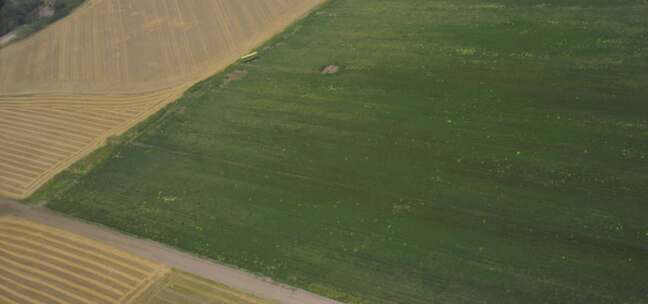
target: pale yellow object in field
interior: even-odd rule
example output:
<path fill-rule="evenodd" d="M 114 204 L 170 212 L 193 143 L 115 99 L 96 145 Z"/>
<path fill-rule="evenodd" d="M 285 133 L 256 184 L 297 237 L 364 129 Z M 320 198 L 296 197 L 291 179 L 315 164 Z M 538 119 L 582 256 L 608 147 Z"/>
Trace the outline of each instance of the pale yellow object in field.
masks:
<path fill-rule="evenodd" d="M 71 15 L 27 39 L 0 49 L 0 196 L 23 198 L 28 196 L 56 174 L 104 143 L 107 138 L 123 132 L 178 98 L 188 87 L 222 69 L 326 0 L 89 0 Z"/>
<path fill-rule="evenodd" d="M 250 53 L 243 56 L 240 60 L 244 62 L 246 62 L 251 61 L 257 58 L 258 58 L 258 52 L 255 51 L 255 52 Z"/>

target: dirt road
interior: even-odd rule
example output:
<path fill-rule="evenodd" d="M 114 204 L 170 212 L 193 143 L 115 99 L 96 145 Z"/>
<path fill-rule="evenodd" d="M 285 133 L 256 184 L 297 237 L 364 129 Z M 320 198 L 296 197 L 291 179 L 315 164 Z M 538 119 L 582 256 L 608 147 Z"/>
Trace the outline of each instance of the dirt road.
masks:
<path fill-rule="evenodd" d="M 41 207 L 29 206 L 0 198 L 0 216 L 11 215 L 23 218 L 78 234 L 91 239 L 105 243 L 132 254 L 184 271 L 206 278 L 262 298 L 288 304 L 335 304 L 340 302 L 335 301 L 298 289 L 274 282 L 267 278 L 260 277 L 253 274 L 191 255 L 149 240 L 140 239 L 125 235 L 117 231 L 71 218 Z"/>

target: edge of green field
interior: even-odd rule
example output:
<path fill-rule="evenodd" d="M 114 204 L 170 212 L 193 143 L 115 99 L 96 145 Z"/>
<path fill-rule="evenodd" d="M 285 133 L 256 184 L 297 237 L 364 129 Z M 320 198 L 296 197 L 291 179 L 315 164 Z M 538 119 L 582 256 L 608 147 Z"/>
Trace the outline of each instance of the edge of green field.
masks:
<path fill-rule="evenodd" d="M 200 90 L 206 83 L 210 82 L 214 79 L 222 79 L 229 73 L 235 70 L 240 65 L 246 65 L 242 62 L 235 62 L 224 69 L 193 85 L 178 99 L 170 103 L 155 113 L 134 126 L 123 134 L 109 138 L 104 145 L 95 150 L 85 157 L 64 170 L 42 186 L 29 197 L 23 200 L 23 202 L 33 204 L 45 204 L 58 196 L 73 186 L 81 178 L 99 166 L 112 157 L 125 145 L 129 144 L 147 131 L 152 129 L 161 124 L 169 117 L 182 110 L 187 100 L 187 95 L 191 95 Z M 328 0 L 314 8 L 299 20 L 295 22 L 280 33 L 271 38 L 257 47 L 261 56 L 270 49 L 265 48 L 292 35 L 310 15 L 330 4 L 334 0 Z"/>
<path fill-rule="evenodd" d="M 208 179 L 211 172 L 195 164 L 201 161 L 227 173 L 201 185 L 220 186 L 228 212 L 245 217 L 253 226 L 263 215 L 274 219 L 273 206 L 293 217 L 306 213 L 314 224 L 295 225 L 334 235 L 318 243 L 303 232 L 295 254 L 303 259 L 294 278 L 286 275 L 276 280 L 349 303 L 475 303 L 482 302 L 513 303 L 521 299 L 531 303 L 642 303 L 642 280 L 648 277 L 638 269 L 647 265 L 648 227 L 639 216 L 648 193 L 642 186 L 648 179 L 648 137 L 647 106 L 637 97 L 648 92 L 641 84 L 648 78 L 639 68 L 646 55 L 646 22 L 625 11 L 632 7 L 648 12 L 646 3 L 628 0 L 611 3 L 600 1 L 521 1 L 333 0 L 318 9 L 317 25 L 333 26 L 338 17 L 347 23 L 339 42 L 328 27 L 324 41 L 299 36 L 285 40 L 304 27 L 314 34 L 310 18 L 298 22 L 260 48 L 261 61 L 247 65 L 240 62 L 190 88 L 183 97 L 57 176 L 26 201 L 30 203 L 55 202 L 49 207 L 166 242 L 173 246 L 204 231 L 215 233 L 199 221 L 192 222 L 208 204 L 196 204 L 203 196 L 182 193 L 191 205 L 173 206 L 180 193 L 157 193 L 152 185 L 132 180 L 134 160 L 145 160 L 149 176 L 170 173 L 155 165 L 155 157 L 176 161 Z M 233 170 L 217 162 L 218 154 L 186 159 L 179 153 L 204 152 L 210 140 L 190 139 L 203 145 L 187 151 L 165 139 L 179 139 L 185 110 L 222 133 L 194 130 L 194 136 L 222 136 L 227 142 Z M 251 257 L 222 256 L 212 248 L 191 242 L 176 247 L 270 277 L 287 262 L 271 255 L 255 255 L 251 244 L 240 251 Z M 119 194 L 135 196 L 133 204 L 115 204 L 130 211 L 156 215 L 170 224 L 188 224 L 186 230 L 134 225 L 102 215 L 119 207 L 101 205 L 119 202 L 119 196 L 106 194 L 110 177 L 134 189 Z M 322 60 L 307 59 L 308 67 L 275 56 L 265 64 L 276 43 L 292 46 L 280 55 L 321 56 L 327 44 L 344 50 Z M 269 205 L 233 204 L 244 195 L 232 193 L 235 186 L 245 189 L 245 182 L 269 185 L 250 196 Z M 322 181 L 281 179 L 302 168 L 285 164 L 295 160 L 307 169 L 324 171 Z M 250 66 L 256 73 L 222 91 L 218 87 L 227 74 Z M 221 102 L 231 117 L 212 112 L 214 122 L 196 113 L 189 102 L 204 109 L 207 102 Z M 367 25 L 353 25 L 346 15 L 355 13 L 379 29 L 383 20 L 395 22 L 382 32 L 367 30 Z M 340 74 L 320 76 L 314 63 L 341 65 Z M 244 138 L 237 142 L 216 119 L 225 117 Z M 246 160 L 269 166 L 267 172 L 242 172 Z M 320 134 L 328 136 L 310 148 L 299 145 Z M 357 275 L 365 284 L 339 280 L 344 274 Z M 269 250 L 286 253 L 286 246 L 273 248 L 258 238 L 257 242 Z M 264 100 L 254 88 L 268 89 L 275 95 Z M 329 227 L 317 226 L 318 215 L 332 221 Z M 335 184 L 340 171 L 351 174 L 339 178 L 355 187 Z M 328 274 L 319 276 L 306 266 L 318 265 Z M 269 77 L 288 77 L 262 83 L 258 74 Z M 255 237 L 245 226 L 239 237 Z M 305 54 L 313 44 L 318 47 L 318 54 Z M 231 184 L 221 181 L 232 175 L 239 179 Z M 315 78 L 301 83 L 298 77 L 305 74 Z M 365 52 L 363 57 L 353 54 L 355 47 Z M 266 208 L 256 218 L 254 207 Z M 394 18 L 380 4 L 393 8 Z M 397 108 L 400 102 L 415 110 Z M 269 228 L 284 228 L 265 221 Z M 369 164 L 379 158 L 384 164 Z M 171 134 L 159 135 L 158 128 Z M 401 8 L 408 4 L 421 8 Z"/>
<path fill-rule="evenodd" d="M 222 71 L 215 74 L 193 85 L 177 100 L 167 105 L 160 110 L 121 135 L 109 138 L 104 145 L 100 147 L 58 174 L 22 202 L 27 204 L 47 206 L 48 202 L 60 198 L 62 194 L 77 184 L 79 180 L 95 169 L 99 168 L 107 161 L 115 157 L 119 157 L 119 151 L 142 135 L 162 124 L 166 120 L 183 109 L 188 98 L 201 90 L 205 83 L 209 83 L 216 79 L 224 79 L 228 74 L 234 71 L 239 67 L 247 64 L 243 62 L 235 62 Z M 331 4 L 335 0 L 328 0 L 313 9 L 303 17 L 288 27 L 281 33 L 276 35 L 258 47 L 261 58 L 266 52 L 273 51 L 269 47 L 280 41 L 288 39 L 296 33 L 309 16 Z M 367 303 L 359 297 L 348 294 L 340 290 L 317 284 L 312 284 L 300 287 L 325 297 L 353 304 Z M 239 266 L 218 261 L 218 263 L 248 272 Z M 189 252 L 199 257 L 210 259 L 208 257 Z M 135 234 L 121 231 L 132 236 L 139 237 Z M 179 250 L 183 248 L 172 246 Z"/>

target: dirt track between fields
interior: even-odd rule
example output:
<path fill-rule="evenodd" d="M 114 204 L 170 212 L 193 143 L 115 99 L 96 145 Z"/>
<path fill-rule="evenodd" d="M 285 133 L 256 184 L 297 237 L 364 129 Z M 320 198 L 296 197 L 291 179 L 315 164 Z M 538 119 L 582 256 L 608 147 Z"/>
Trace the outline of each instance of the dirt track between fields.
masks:
<path fill-rule="evenodd" d="M 29 206 L 8 200 L 0 199 L 0 216 L 8 215 L 26 219 L 77 234 L 87 238 L 107 244 L 131 254 L 209 279 L 225 285 L 262 298 L 288 304 L 338 304 L 339 302 L 322 297 L 303 290 L 276 283 L 267 278 L 263 278 L 237 269 L 191 255 L 149 240 L 140 239 L 125 235 L 109 228 L 95 225 L 71 218 L 41 207 Z"/>

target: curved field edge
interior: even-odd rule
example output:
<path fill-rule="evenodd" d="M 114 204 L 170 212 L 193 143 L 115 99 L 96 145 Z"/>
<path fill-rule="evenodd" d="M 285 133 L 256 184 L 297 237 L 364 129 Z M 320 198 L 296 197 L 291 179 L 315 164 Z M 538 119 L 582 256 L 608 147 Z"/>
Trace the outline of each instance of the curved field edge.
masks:
<path fill-rule="evenodd" d="M 202 80 L 221 70 L 257 45 L 261 44 L 304 15 L 323 0 L 277 0 L 236 2 L 220 0 L 196 1 L 161 1 L 91 0 L 74 14 L 32 38 L 3 50 L 0 54 L 3 68 L 0 72 L 0 86 L 4 94 L 49 94 L 53 93 L 88 94 L 136 93 L 173 88 Z"/>
<path fill-rule="evenodd" d="M 227 81 L 228 75 L 246 67 L 246 63 L 236 62 L 224 70 L 195 84 L 187 89 L 179 99 L 166 104 L 160 109 L 128 129 L 122 134 L 108 137 L 97 148 L 88 150 L 87 154 L 62 169 L 22 201 L 28 204 L 42 205 L 56 211 L 58 210 L 48 203 L 62 199 L 66 192 L 73 188 L 87 175 L 93 171 L 99 169 L 112 159 L 120 157 L 121 151 L 131 145 L 143 145 L 136 140 L 149 132 L 155 132 L 167 120 L 185 111 L 190 104 L 190 99 L 203 95 L 203 91 L 208 87 L 213 88 L 215 81 L 222 84 Z M 261 59 L 276 46 L 280 45 L 298 33 L 302 26 L 308 22 L 309 16 L 325 9 L 330 6 L 332 1 L 328 0 L 317 6 L 301 19 L 295 22 L 281 33 L 270 39 L 258 48 Z M 306 285 L 301 284 L 297 286 L 330 299 L 349 303 L 366 303 L 361 296 L 355 295 L 341 289 L 316 283 L 310 283 Z M 220 263 L 247 271 L 251 270 L 221 259 L 215 259 Z M 214 259 L 214 256 L 188 251 L 208 259 Z M 295 285 L 295 281 L 277 280 L 281 283 Z M 182 250 L 189 249 L 166 242 L 166 244 Z M 67 213 L 69 215 L 92 221 L 91 218 Z M 124 230 L 126 233 L 137 236 L 144 236 L 136 232 Z M 261 271 L 253 271 L 253 273 L 264 276 L 269 274 Z M 116 225 L 111 227 L 119 229 Z"/>
<path fill-rule="evenodd" d="M 120 134 L 107 137 L 102 141 L 93 149 L 87 149 L 86 154 L 71 162 L 66 166 L 62 166 L 61 170 L 53 175 L 53 177 L 43 182 L 41 186 L 28 196 L 23 199 L 24 202 L 35 204 L 43 204 L 58 197 L 75 184 L 81 178 L 102 164 L 110 158 L 115 156 L 121 146 L 129 144 L 144 132 L 158 125 L 169 115 L 181 108 L 179 104 L 183 97 L 169 104 L 164 105 L 161 109 L 146 117 L 129 128 L 125 128 L 125 131 Z"/>
<path fill-rule="evenodd" d="M 641 303 L 645 297 L 647 228 L 641 216 L 646 196 L 646 106 L 639 98 L 646 90 L 638 85 L 645 76 L 645 40 L 634 39 L 646 33 L 646 23 L 626 5 L 609 12 L 584 1 L 564 6 L 508 1 L 491 5 L 475 2 L 379 1 L 391 9 L 373 5 L 374 1 L 340 1 L 335 1 L 286 42 L 265 54 L 257 64 L 232 66 L 226 73 L 247 69 L 248 77 L 220 90 L 225 73 L 203 82 L 186 94 L 172 113 L 129 144 L 120 144 L 91 171 L 60 191 L 52 190 L 50 208 L 100 222 L 323 293 L 334 294 L 350 302 L 391 303 L 478 303 L 486 300 L 497 303 Z M 342 67 L 339 74 L 321 76 L 317 70 L 332 63 Z M 625 21 L 640 25 L 627 31 Z M 222 141 L 233 146 L 220 153 Z M 331 49 L 331 40 L 345 45 Z M 369 37 L 372 43 L 363 43 L 359 37 Z M 198 117 L 203 126 L 191 124 Z"/>
<path fill-rule="evenodd" d="M 78 156 L 57 167 L 58 169 L 49 174 L 48 178 L 44 178 L 33 190 L 20 199 L 29 203 L 46 203 L 64 192 L 78 180 L 116 154 L 121 147 L 131 143 L 145 132 L 162 124 L 165 119 L 176 113 L 185 109 L 184 102 L 186 94 L 193 95 L 214 78 L 225 78 L 227 74 L 234 71 L 241 62 L 236 62 L 227 66 L 221 71 L 214 72 L 211 76 L 206 76 L 201 80 L 190 86 L 177 88 L 180 95 L 171 98 L 169 102 L 162 102 L 159 107 L 152 109 L 149 115 L 142 115 L 141 118 L 121 127 L 119 131 L 113 132 L 99 139 L 93 147 L 81 151 Z M 314 7 L 282 32 L 269 39 L 258 46 L 260 55 L 269 50 L 266 46 L 270 46 L 288 37 L 296 31 L 308 16 L 327 6 L 330 0 L 325 0 L 320 4 Z"/>
<path fill-rule="evenodd" d="M 160 92 L 159 96 L 154 96 L 154 99 L 142 101 L 139 106 L 144 109 L 120 119 L 122 121 L 105 123 L 102 131 L 95 130 L 86 135 L 87 141 L 83 143 L 77 143 L 74 147 L 68 146 L 69 152 L 54 156 L 49 156 L 48 165 L 39 170 L 31 169 L 36 176 L 13 189 L 9 188 L 8 185 L 0 185 L 0 195 L 4 195 L 19 199 L 23 199 L 29 196 L 40 187 L 57 174 L 77 161 L 85 157 L 91 152 L 104 145 L 109 137 L 115 136 L 123 133 L 180 96 L 186 87 L 181 87 L 174 89 Z M 31 107 L 28 100 L 12 105 L 5 102 L 0 105 L 0 113 L 4 114 L 3 123 L 11 125 L 12 119 L 7 119 L 7 115 L 13 115 L 11 111 L 28 111 L 32 117 L 38 117 L 44 115 L 37 128 L 41 131 L 43 126 L 54 128 L 64 125 L 60 112 L 68 111 L 75 112 L 81 109 L 85 111 L 106 110 L 112 111 L 114 108 L 93 107 L 93 105 L 88 105 L 87 99 L 82 96 L 77 96 L 65 100 L 58 110 L 59 116 L 52 119 L 48 117 L 48 111 L 51 111 L 51 102 L 44 102 L 45 106 L 41 108 L 37 107 Z M 84 122 L 80 121 L 66 126 L 70 128 L 84 129 Z M 40 155 L 32 157 L 29 161 L 41 161 L 47 152 L 40 152 Z M 39 140 L 53 142 L 57 138 L 42 138 Z M 30 127 L 24 126 L 24 120 L 19 126 L 28 131 Z M 33 102 L 37 104 L 41 97 L 36 96 Z M 138 94 L 130 97 L 136 99 L 132 103 L 137 103 Z M 12 142 L 5 137 L 3 141 Z M 148 98 L 145 93 L 142 98 Z M 110 96 L 102 96 L 107 99 Z M 6 178 L 3 173 L 0 176 Z M 123 105 L 126 110 L 127 105 Z M 92 117 L 86 119 L 92 120 Z M 85 114 L 91 116 L 93 114 Z"/>
<path fill-rule="evenodd" d="M 0 165 L 3 169 L 0 173 L 0 195 L 21 199 L 29 196 L 37 189 L 58 173 L 105 143 L 109 137 L 121 134 L 164 106 L 181 96 L 182 92 L 192 84 L 222 70 L 250 47 L 254 47 L 265 42 L 270 34 L 274 34 L 290 22 L 300 18 L 312 10 L 319 0 L 305 2 L 294 8 L 286 7 L 286 2 L 275 2 L 282 11 L 269 13 L 263 21 L 268 25 L 261 28 L 252 28 L 250 33 L 240 39 L 240 46 L 225 48 L 229 50 L 224 56 L 213 56 L 206 65 L 172 88 L 139 93 L 73 94 L 53 93 L 34 94 L 30 93 L 11 94 L 0 96 L 0 123 L 10 131 L 0 138 L 0 143 L 5 143 L 7 147 L 0 148 Z M 78 120 L 87 120 L 88 125 L 100 111 L 110 111 L 113 119 L 118 116 L 118 122 L 102 123 L 97 131 L 97 126 L 86 126 Z M 92 0 L 87 2 L 83 15 L 74 18 L 87 18 L 96 14 L 94 4 L 107 4 L 111 1 Z M 65 121 L 65 112 L 85 112 L 86 117 L 78 118 L 79 113 L 66 114 L 77 117 L 75 122 Z M 55 145 L 65 141 L 65 151 L 46 148 L 47 144 Z M 36 150 L 28 146 L 28 141 L 36 141 L 41 144 Z M 57 30 L 64 31 L 70 24 L 63 24 Z M 53 116 L 50 112 L 55 106 L 58 113 Z M 21 154 L 20 150 L 31 150 L 30 154 Z M 198 37 L 194 40 L 200 40 L 205 37 Z M 68 137 L 76 137 L 68 141 Z"/>

